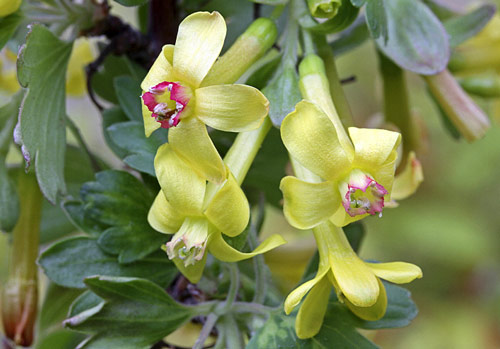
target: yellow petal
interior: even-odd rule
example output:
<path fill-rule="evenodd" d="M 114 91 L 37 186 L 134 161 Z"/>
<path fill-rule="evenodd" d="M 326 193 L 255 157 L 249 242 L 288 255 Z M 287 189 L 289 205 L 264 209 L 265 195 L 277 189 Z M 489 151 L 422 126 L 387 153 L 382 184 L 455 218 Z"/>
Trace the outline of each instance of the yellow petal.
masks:
<path fill-rule="evenodd" d="M 379 285 L 376 277 L 369 267 L 362 261 L 352 249 L 342 229 L 334 226 L 329 221 L 314 228 L 320 230 L 322 235 L 322 241 L 327 244 L 330 267 L 337 283 L 344 296 L 352 303 L 357 306 L 368 307 L 376 303 L 379 295 Z"/>
<path fill-rule="evenodd" d="M 220 232 L 215 232 L 210 236 L 210 240 L 208 243 L 208 249 L 216 258 L 224 262 L 235 262 L 251 258 L 259 254 L 262 254 L 286 243 L 286 242 L 281 236 L 276 234 L 272 235 L 262 242 L 254 251 L 247 253 L 242 252 L 235 249 L 225 242 Z"/>
<path fill-rule="evenodd" d="M 175 210 L 185 215 L 191 215 L 198 216 L 202 215 L 202 209 L 206 186 L 206 181 L 178 156 L 171 146 L 167 143 L 158 148 L 154 163 L 157 177 L 165 197 Z"/>
<path fill-rule="evenodd" d="M 305 339 L 313 337 L 320 331 L 327 308 L 330 293 L 332 286 L 327 278 L 323 278 L 313 287 L 305 299 L 299 310 L 295 323 L 295 327 L 298 338 Z"/>
<path fill-rule="evenodd" d="M 196 284 L 202 277 L 208 253 L 205 253 L 203 259 L 193 264 L 186 267 L 182 259 L 178 258 L 174 258 L 173 261 L 177 268 L 191 283 Z"/>
<path fill-rule="evenodd" d="M 0 73 L 0 89 L 3 90 L 7 91 L 9 94 L 13 94 L 19 90 L 20 86 L 17 77 L 17 72 L 14 70 L 10 71 Z"/>
<path fill-rule="evenodd" d="M 253 130 L 260 126 L 268 112 L 269 106 L 269 102 L 265 96 L 258 90 L 250 86 L 242 85 L 217 85 L 200 88 L 195 91 L 196 101 L 195 112 L 196 116 L 209 126 L 222 131 L 240 132 Z"/>
<path fill-rule="evenodd" d="M 21 3 L 22 0 L 1 0 L 0 3 L 0 17 L 3 17 L 8 15 L 14 12 L 20 7 Z"/>
<path fill-rule="evenodd" d="M 408 263 L 402 262 L 393 262 L 389 263 L 366 263 L 378 277 L 389 281 L 395 283 L 399 284 L 408 283 L 418 278 L 421 278 L 423 274 L 421 270 L 418 266 Z"/>
<path fill-rule="evenodd" d="M 182 119 L 178 126 L 169 129 L 169 142 L 176 152 L 182 156 L 184 160 L 190 164 L 192 168 L 196 171 L 203 177 L 212 182 L 222 183 L 226 178 L 226 168 L 222 159 L 218 153 L 209 136 L 205 125 L 195 117 L 190 117 Z"/>
<path fill-rule="evenodd" d="M 231 237 L 239 235 L 245 228 L 248 224 L 250 212 L 248 202 L 245 195 L 230 172 L 228 178 L 226 181 L 211 200 L 207 208 L 204 213 L 210 222 L 219 230 L 223 233 Z"/>
<path fill-rule="evenodd" d="M 194 88 L 198 87 L 214 63 L 221 52 L 226 34 L 226 25 L 223 17 L 217 12 L 196 12 L 187 17 L 183 20 L 179 26 L 175 47 L 173 61 L 173 65 L 176 75 L 182 82 L 186 82 Z"/>
<path fill-rule="evenodd" d="M 141 84 L 142 91 L 148 91 L 152 87 L 162 82 L 167 81 L 174 81 L 172 64 L 173 60 L 174 46 L 172 45 L 165 45 L 146 76 Z"/>
<path fill-rule="evenodd" d="M 326 220 L 335 213 L 340 204 L 340 199 L 338 190 L 334 184 L 328 181 L 320 183 L 311 183 L 303 181 L 291 176 L 287 176 L 281 180 L 280 187 L 284 197 L 284 214 L 290 224 L 299 229 L 309 229 Z"/>
<path fill-rule="evenodd" d="M 281 126 L 281 136 L 286 147 L 293 157 L 297 159 L 301 164 L 316 174 L 326 179 L 335 179 L 344 174 L 351 169 L 351 164 L 345 151 L 340 143 L 334 126 L 328 117 L 315 105 L 306 101 L 301 101 L 296 106 L 296 110 L 286 116 Z"/>
<path fill-rule="evenodd" d="M 413 151 L 409 153 L 406 165 L 403 171 L 395 177 L 391 198 L 395 200 L 401 200 L 406 198 L 415 193 L 424 178 L 423 174 L 422 167 L 414 152 Z"/>
<path fill-rule="evenodd" d="M 350 127 L 348 131 L 355 148 L 354 166 L 363 169 L 368 173 L 372 173 L 379 167 L 391 161 L 401 141 L 401 135 L 396 132 L 380 129 L 365 129 Z"/>
<path fill-rule="evenodd" d="M 149 211 L 148 216 L 148 221 L 151 226 L 154 229 L 162 233 L 169 234 L 173 234 L 177 232 L 181 226 L 185 217 L 174 210 L 174 208 L 169 204 L 164 195 L 162 191 L 160 190 L 153 203 Z"/>
<path fill-rule="evenodd" d="M 161 124 L 155 120 L 152 116 L 152 112 L 146 107 L 141 97 L 142 108 L 142 112 L 144 124 L 145 133 L 146 137 L 148 137 L 156 130 L 161 127 Z"/>
<path fill-rule="evenodd" d="M 290 314 L 294 308 L 298 305 L 304 296 L 318 283 L 323 279 L 326 274 L 330 269 L 328 265 L 324 263 L 320 263 L 316 276 L 312 279 L 302 284 L 290 293 L 285 300 L 284 305 L 284 309 L 286 314 Z"/>
<path fill-rule="evenodd" d="M 387 297 L 384 285 L 382 283 L 379 279 L 377 279 L 379 286 L 380 292 L 377 300 L 375 304 L 371 306 L 367 307 L 359 307 L 354 305 L 347 299 L 343 300 L 346 305 L 355 315 L 364 320 L 371 321 L 375 321 L 381 319 L 385 315 L 387 307 Z"/>

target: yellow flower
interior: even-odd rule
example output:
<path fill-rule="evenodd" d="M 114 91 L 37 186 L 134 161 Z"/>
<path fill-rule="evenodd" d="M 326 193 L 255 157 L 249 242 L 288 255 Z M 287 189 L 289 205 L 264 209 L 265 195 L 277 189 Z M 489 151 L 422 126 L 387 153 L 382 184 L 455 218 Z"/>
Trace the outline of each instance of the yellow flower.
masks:
<path fill-rule="evenodd" d="M 0 17 L 3 17 L 15 12 L 19 8 L 21 4 L 21 0 L 0 0 Z"/>
<path fill-rule="evenodd" d="M 168 257 L 173 260 L 180 271 L 193 283 L 198 282 L 202 274 L 207 255 L 204 250 L 208 249 L 219 261 L 234 262 L 249 258 L 274 248 L 286 242 L 278 235 L 273 235 L 267 239 L 251 253 L 243 253 L 229 246 L 222 237 L 222 233 L 231 237 L 239 235 L 247 226 L 249 219 L 249 205 L 243 192 L 230 171 L 226 170 L 226 178 L 221 184 L 207 183 L 207 180 L 196 172 L 175 152 L 170 144 L 164 144 L 158 150 L 155 160 L 155 170 L 162 189 L 157 196 L 149 212 L 148 219 L 151 226 L 158 231 L 167 234 L 174 234 L 171 240 L 165 247 Z"/>
<path fill-rule="evenodd" d="M 68 63 L 68 67 L 66 75 L 66 91 L 68 95 L 76 97 L 83 96 L 87 90 L 86 83 L 85 66 L 94 60 L 94 54 L 88 40 L 84 38 L 80 38 L 75 41 L 73 47 L 71 55 Z"/>
<path fill-rule="evenodd" d="M 16 92 L 21 88 L 17 79 L 17 73 L 15 69 L 15 63 L 17 56 L 11 51 L 5 48 L 2 52 L 2 56 L 4 56 L 8 65 L 7 69 L 5 69 L 2 61 L 0 59 L 0 90 L 6 91 L 7 93 L 12 94 Z M 13 67 L 14 68 L 8 68 Z"/>
<path fill-rule="evenodd" d="M 227 179 L 226 169 L 209 136 L 205 125 L 224 131 L 241 132 L 258 128 L 267 114 L 269 102 L 261 92 L 250 86 L 236 84 L 230 85 L 211 85 L 204 80 L 220 53 L 226 33 L 226 27 L 223 17 L 217 12 L 198 12 L 189 16 L 180 24 L 175 46 L 171 45 L 165 46 L 141 85 L 144 92 L 142 96 L 143 104 L 143 113 L 146 135 L 148 136 L 159 127 L 169 128 L 169 142 L 174 150 L 199 173 L 210 181 L 220 183 Z"/>
<path fill-rule="evenodd" d="M 334 226 L 331 222 L 327 221 L 313 229 L 318 247 L 320 260 L 316 276 L 298 287 L 288 295 L 284 303 L 285 311 L 288 315 L 302 300 L 306 296 L 297 316 L 295 327 L 299 338 L 310 338 L 317 334 L 321 327 L 326 310 L 332 284 L 335 289 L 340 302 L 344 303 L 354 314 L 365 320 L 374 321 L 383 317 L 387 307 L 387 298 L 385 289 L 379 278 L 400 284 L 410 282 L 423 276 L 420 268 L 412 264 L 402 262 L 380 263 L 363 262 L 352 249 L 342 229 Z"/>
<path fill-rule="evenodd" d="M 355 148 L 346 141 L 341 142 L 336 129 L 327 115 L 315 104 L 305 101 L 297 103 L 296 109 L 285 118 L 281 127 L 281 134 L 283 141 L 291 156 L 306 168 L 324 180 L 318 183 L 307 182 L 292 176 L 288 176 L 282 179 L 280 187 L 284 196 L 284 212 L 290 224 L 300 229 L 310 229 L 329 219 L 337 226 L 343 226 L 371 214 L 381 213 L 384 206 L 384 201 L 389 199 L 394 179 L 396 150 L 400 142 L 400 133 L 377 129 L 362 129 L 351 127 L 348 131 Z"/>

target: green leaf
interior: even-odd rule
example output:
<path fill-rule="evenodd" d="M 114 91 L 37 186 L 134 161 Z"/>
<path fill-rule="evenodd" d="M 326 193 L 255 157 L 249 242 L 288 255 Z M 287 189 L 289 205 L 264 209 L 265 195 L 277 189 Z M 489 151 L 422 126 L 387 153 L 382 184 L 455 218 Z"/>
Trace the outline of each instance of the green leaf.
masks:
<path fill-rule="evenodd" d="M 446 68 L 450 55 L 448 37 L 443 25 L 427 6 L 420 1 L 410 0 L 392 0 L 384 2 L 387 13 L 387 36 L 376 36 L 368 15 L 371 1 L 367 4 L 367 17 L 368 25 L 381 51 L 402 68 L 419 74 L 428 75 L 436 74 Z"/>
<path fill-rule="evenodd" d="M 146 4 L 149 0 L 114 0 L 124 6 L 130 7 L 134 6 L 138 6 Z"/>
<path fill-rule="evenodd" d="M 320 332 L 314 337 L 310 339 L 304 340 L 299 339 L 295 333 L 295 321 L 297 310 L 287 316 L 282 309 L 273 312 L 268 320 L 256 334 L 251 339 L 246 348 L 248 349 L 269 348 L 319 348 L 329 349 L 333 347 L 338 348 L 355 348 L 372 349 L 378 347 L 356 331 L 350 320 L 351 315 L 345 307 L 341 306 L 337 303 L 331 303 L 327 312 Z"/>
<path fill-rule="evenodd" d="M 128 165 L 136 170 L 150 174 L 151 176 L 155 176 L 154 163 L 154 159 L 157 149 L 167 141 L 166 133 L 164 129 L 158 129 L 147 139 L 144 133 L 144 127 L 143 122 L 131 121 L 112 124 L 107 130 L 113 143 L 125 151 L 125 155 L 122 160 Z"/>
<path fill-rule="evenodd" d="M 454 47 L 457 46 L 463 42 L 479 33 L 492 18 L 496 11 L 496 6 L 489 4 L 491 5 L 484 5 L 465 15 L 456 17 L 448 20 L 444 23 L 445 28 L 449 36 L 450 46 Z"/>
<path fill-rule="evenodd" d="M 103 230 L 111 226 L 127 226 L 133 222 L 146 222 L 148 212 L 154 198 L 152 194 L 144 186 L 139 180 L 132 175 L 124 171 L 108 170 L 96 174 L 96 182 L 86 182 L 81 188 L 80 194 L 83 202 L 84 202 L 85 216 L 93 220 L 101 223 Z"/>
<path fill-rule="evenodd" d="M 269 116 L 274 126 L 279 127 L 286 115 L 287 115 L 294 110 L 295 106 L 301 99 L 301 95 L 298 86 L 298 76 L 294 65 L 290 64 L 286 64 L 277 69 L 272 80 L 262 91 L 269 101 L 270 105 Z"/>
<path fill-rule="evenodd" d="M 140 87 L 140 81 L 135 79 L 130 76 L 119 76 L 113 79 L 113 83 L 116 95 L 121 108 L 130 120 L 134 120 L 138 121 L 142 123 L 143 121 L 141 102 L 141 97 L 142 91 Z"/>
<path fill-rule="evenodd" d="M 385 44 L 388 40 L 388 15 L 386 11 L 386 7 L 385 0 L 370 0 L 367 5 L 365 11 L 366 11 L 365 15 L 366 21 L 370 30 L 371 34 L 374 39 L 382 38 L 382 39 Z M 400 0 L 393 0 L 398 1 Z"/>
<path fill-rule="evenodd" d="M 354 6 L 348 1 L 343 1 L 343 2 L 339 9 L 337 14 L 332 18 L 320 23 L 318 23 L 307 13 L 299 19 L 299 21 L 302 27 L 310 31 L 315 33 L 324 35 L 339 32 L 345 29 L 352 24 L 357 17 L 359 12 L 359 8 Z"/>
<path fill-rule="evenodd" d="M 118 99 L 114 87 L 114 79 L 117 77 L 127 75 L 131 76 L 136 82 L 137 85 L 144 79 L 146 72 L 143 68 L 132 62 L 128 58 L 121 56 L 109 55 L 104 61 L 103 65 L 99 71 L 93 75 L 91 83 L 92 88 L 101 98 L 118 105 Z M 137 94 L 136 98 L 141 94 Z"/>
<path fill-rule="evenodd" d="M 84 335 L 72 331 L 61 329 L 52 332 L 46 336 L 41 338 L 37 338 L 37 341 L 35 345 L 35 349 L 52 349 L 56 348 L 61 349 L 65 349 L 76 348 L 79 342 L 83 341 Z"/>
<path fill-rule="evenodd" d="M 17 121 L 17 116 L 23 93 L 20 92 L 13 96 L 10 102 L 0 107 L 0 230 L 5 232 L 12 231 L 18 219 L 19 213 L 19 199 L 17 195 L 17 191 L 15 181 L 9 176 L 7 167 L 5 161 L 9 148 L 12 142 L 14 127 Z"/>
<path fill-rule="evenodd" d="M 52 283 L 49 283 L 43 302 L 37 323 L 37 337 L 45 337 L 56 328 L 62 329 L 62 321 L 67 317 L 69 307 L 82 292 L 81 290 L 64 288 Z"/>
<path fill-rule="evenodd" d="M 0 18 L 0 51 L 14 34 L 19 25 L 24 18 L 20 11 L 17 11 L 5 17 Z"/>
<path fill-rule="evenodd" d="M 64 240 L 53 245 L 41 254 L 38 262 L 50 280 L 61 286 L 73 288 L 81 288 L 85 287 L 83 280 L 88 277 L 95 275 L 122 276 L 140 276 L 152 280 L 165 288 L 173 279 L 177 273 L 175 266 L 167 258 L 163 252 L 144 258 L 140 261 L 125 265 L 119 264 L 115 257 L 104 252 L 100 249 L 95 239 L 84 237 L 77 237 Z"/>
<path fill-rule="evenodd" d="M 358 47 L 366 41 L 370 37 L 369 32 L 367 27 L 364 21 L 360 21 L 341 33 L 338 39 L 334 40 L 330 45 L 333 51 L 335 57 L 347 52 Z"/>
<path fill-rule="evenodd" d="M 67 43 L 60 40 L 45 27 L 41 25 L 36 24 L 31 26 L 31 30 L 27 36 L 26 43 L 21 50 L 18 61 L 18 77 L 20 84 L 28 89 L 23 102 L 20 113 L 20 126 L 17 140 L 22 146 L 23 154 L 28 166 L 34 161 L 37 178 L 41 191 L 50 202 L 55 203 L 57 199 L 58 194 L 66 191 L 64 179 L 64 159 L 66 140 L 65 119 L 66 115 L 65 106 L 65 80 L 66 70 L 72 47 L 72 43 Z"/>
<path fill-rule="evenodd" d="M 176 302 L 160 287 L 147 280 L 134 278 L 106 277 L 93 277 L 85 279 L 85 283 L 91 291 L 106 301 L 100 306 L 95 307 L 90 314 L 85 312 L 76 315 L 64 321 L 66 327 L 91 334 L 91 338 L 82 345 L 83 348 L 148 348 L 181 326 L 195 314 L 194 309 L 182 305 Z"/>
<path fill-rule="evenodd" d="M 121 108 L 115 105 L 114 107 L 107 109 L 102 112 L 102 125 L 104 138 L 107 144 L 111 149 L 119 158 L 123 159 L 128 153 L 127 151 L 121 148 L 112 140 L 107 128 L 116 123 L 125 122 L 129 120 Z"/>
<path fill-rule="evenodd" d="M 88 310 L 97 307 L 99 307 L 105 300 L 98 296 L 94 293 L 88 290 L 80 294 L 80 296 L 76 298 L 69 309 L 67 316 L 69 317 L 73 317 Z"/>
<path fill-rule="evenodd" d="M 95 177 L 97 181 L 85 183 L 81 189 L 81 195 L 83 206 L 74 203 L 69 208 L 69 212 L 76 224 L 91 235 L 100 235 L 98 242 L 99 246 L 108 253 L 118 255 L 119 263 L 129 263 L 142 258 L 157 250 L 168 240 L 168 236 L 157 232 L 151 228 L 147 220 L 147 216 L 153 201 L 153 195 L 139 180 L 127 172 L 110 170 L 98 173 Z"/>

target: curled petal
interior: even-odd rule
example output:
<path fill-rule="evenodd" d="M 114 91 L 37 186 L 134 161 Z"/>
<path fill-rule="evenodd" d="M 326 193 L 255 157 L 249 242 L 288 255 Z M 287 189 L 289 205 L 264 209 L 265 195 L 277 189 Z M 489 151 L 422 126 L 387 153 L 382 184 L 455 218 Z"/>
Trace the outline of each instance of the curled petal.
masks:
<path fill-rule="evenodd" d="M 295 324 L 295 327 L 298 338 L 305 339 L 313 337 L 320 331 L 327 308 L 329 297 L 332 287 L 328 279 L 329 278 L 322 278 L 311 290 L 305 299 L 298 312 Z"/>
<path fill-rule="evenodd" d="M 368 307 L 375 304 L 379 295 L 379 286 L 377 278 L 371 270 L 357 255 L 352 249 L 342 229 L 333 226 L 329 221 L 324 224 L 320 225 L 315 229 L 319 229 L 322 236 L 322 241 L 327 244 L 329 261 L 332 272 L 339 287 L 345 297 L 352 303 L 357 306 L 364 307 Z"/>
<path fill-rule="evenodd" d="M 351 162 L 346 152 L 338 139 L 336 129 L 326 114 L 318 107 L 312 103 L 305 101 L 301 101 L 296 106 L 296 110 L 286 116 L 281 126 L 281 133 L 282 139 L 286 147 L 293 157 L 297 159 L 301 164 L 316 174 L 327 180 L 333 180 L 345 174 L 351 167 Z"/>
<path fill-rule="evenodd" d="M 248 223 L 250 214 L 249 205 L 245 195 L 230 172 L 228 178 L 226 181 L 213 197 L 204 213 L 210 222 L 219 230 L 226 235 L 233 237 L 238 235 L 244 230 Z"/>
<path fill-rule="evenodd" d="M 209 126 L 222 131 L 240 132 L 249 131 L 258 128 L 262 123 L 269 110 L 269 101 L 260 91 L 253 87 L 244 85 L 217 85 L 200 88 L 195 91 L 196 97 L 196 105 L 195 110 L 196 116 Z"/>
<path fill-rule="evenodd" d="M 251 258 L 259 254 L 262 254 L 286 243 L 286 242 L 279 234 L 272 235 L 262 242 L 254 251 L 247 253 L 241 252 L 235 249 L 225 242 L 220 232 L 215 232 L 210 235 L 210 240 L 208 244 L 209 251 L 218 259 L 224 262 L 235 262 Z"/>
<path fill-rule="evenodd" d="M 221 52 L 226 34 L 226 25 L 223 17 L 217 12 L 197 12 L 190 15 L 183 20 L 179 26 L 175 47 L 173 61 L 173 65 L 176 76 L 180 79 L 182 77 L 183 82 L 187 82 L 194 88 L 198 87 L 214 63 Z"/>
<path fill-rule="evenodd" d="M 414 152 L 413 151 L 409 153 L 406 165 L 404 169 L 400 174 L 395 177 L 391 198 L 395 200 L 401 200 L 406 198 L 414 194 L 420 185 L 424 178 L 423 174 L 422 167 Z"/>
<path fill-rule="evenodd" d="M 226 168 L 223 161 L 212 142 L 209 136 L 205 125 L 195 117 L 189 117 L 182 120 L 178 126 L 169 130 L 169 141 L 171 146 L 175 149 L 176 153 L 180 154 L 185 161 L 189 163 L 191 167 L 203 177 L 212 182 L 222 183 L 226 178 Z"/>
<path fill-rule="evenodd" d="M 184 261 L 178 258 L 174 258 L 173 261 L 177 268 L 191 283 L 196 284 L 201 279 L 204 269 L 206 263 L 207 253 L 205 253 L 202 259 L 196 263 L 186 266 L 184 265 Z"/>
<path fill-rule="evenodd" d="M 333 215 L 340 205 L 340 199 L 338 191 L 335 185 L 329 181 L 318 183 L 311 183 L 303 181 L 291 176 L 282 179 L 280 185 L 284 198 L 284 213 L 289 223 L 293 226 L 299 229 L 309 229 L 326 220 Z"/>
<path fill-rule="evenodd" d="M 155 171 L 159 182 L 165 197 L 175 210 L 185 215 L 191 215 L 198 216 L 202 215 L 202 209 L 206 186 L 206 181 L 187 164 L 176 153 L 167 142 L 158 149 L 155 159 Z"/>
<path fill-rule="evenodd" d="M 399 284 L 408 283 L 418 278 L 422 278 L 422 270 L 417 266 L 409 263 L 401 262 L 392 262 L 388 263 L 366 263 L 377 276 L 388 281 Z"/>
<path fill-rule="evenodd" d="M 152 117 L 152 113 L 144 103 L 144 101 L 141 97 L 142 108 L 142 112 L 144 124 L 145 133 L 146 137 L 148 137 L 156 130 L 161 127 L 161 124 L 156 121 L 154 117 Z"/>
<path fill-rule="evenodd" d="M 290 293 L 285 300 L 284 305 L 284 309 L 286 314 L 290 314 L 294 308 L 298 305 L 304 296 L 318 283 L 323 279 L 328 279 L 324 277 L 330 269 L 329 265 L 325 263 L 320 263 L 316 276 L 312 279 L 302 284 Z"/>
<path fill-rule="evenodd" d="M 181 226 L 184 219 L 184 216 L 175 211 L 173 207 L 169 204 L 164 195 L 162 191 L 160 190 L 153 203 L 149 211 L 148 216 L 148 221 L 151 226 L 154 229 L 162 233 L 169 234 L 173 234 L 177 232 Z"/>
<path fill-rule="evenodd" d="M 146 76 L 141 84 L 142 90 L 147 92 L 152 87 L 164 81 L 174 81 L 172 64 L 173 60 L 174 46 L 172 45 L 165 45 Z"/>
<path fill-rule="evenodd" d="M 382 283 L 379 279 L 377 279 L 380 291 L 376 303 L 371 306 L 367 307 L 362 307 L 356 306 L 347 299 L 343 300 L 346 305 L 355 315 L 364 320 L 371 321 L 375 321 L 381 319 L 385 315 L 387 307 L 387 297 L 384 285 Z"/>

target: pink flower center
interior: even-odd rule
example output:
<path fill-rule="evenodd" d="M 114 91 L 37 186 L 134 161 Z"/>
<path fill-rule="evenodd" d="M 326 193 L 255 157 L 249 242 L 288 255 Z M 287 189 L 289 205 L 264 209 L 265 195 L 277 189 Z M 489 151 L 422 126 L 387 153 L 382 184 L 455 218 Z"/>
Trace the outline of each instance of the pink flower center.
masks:
<path fill-rule="evenodd" d="M 359 215 L 368 214 L 373 215 L 377 213 L 381 213 L 384 206 L 384 196 L 389 193 L 385 188 L 370 177 L 364 173 L 360 177 L 360 174 L 355 172 L 362 172 L 358 170 L 354 170 L 347 185 L 347 190 L 342 201 L 342 203 L 347 213 L 352 217 Z"/>
<path fill-rule="evenodd" d="M 152 87 L 142 95 L 142 99 L 148 110 L 152 112 L 152 116 L 156 121 L 160 123 L 162 128 L 168 128 L 177 126 L 180 121 L 180 116 L 190 99 L 190 90 L 184 86 L 178 83 L 165 81 Z"/>

